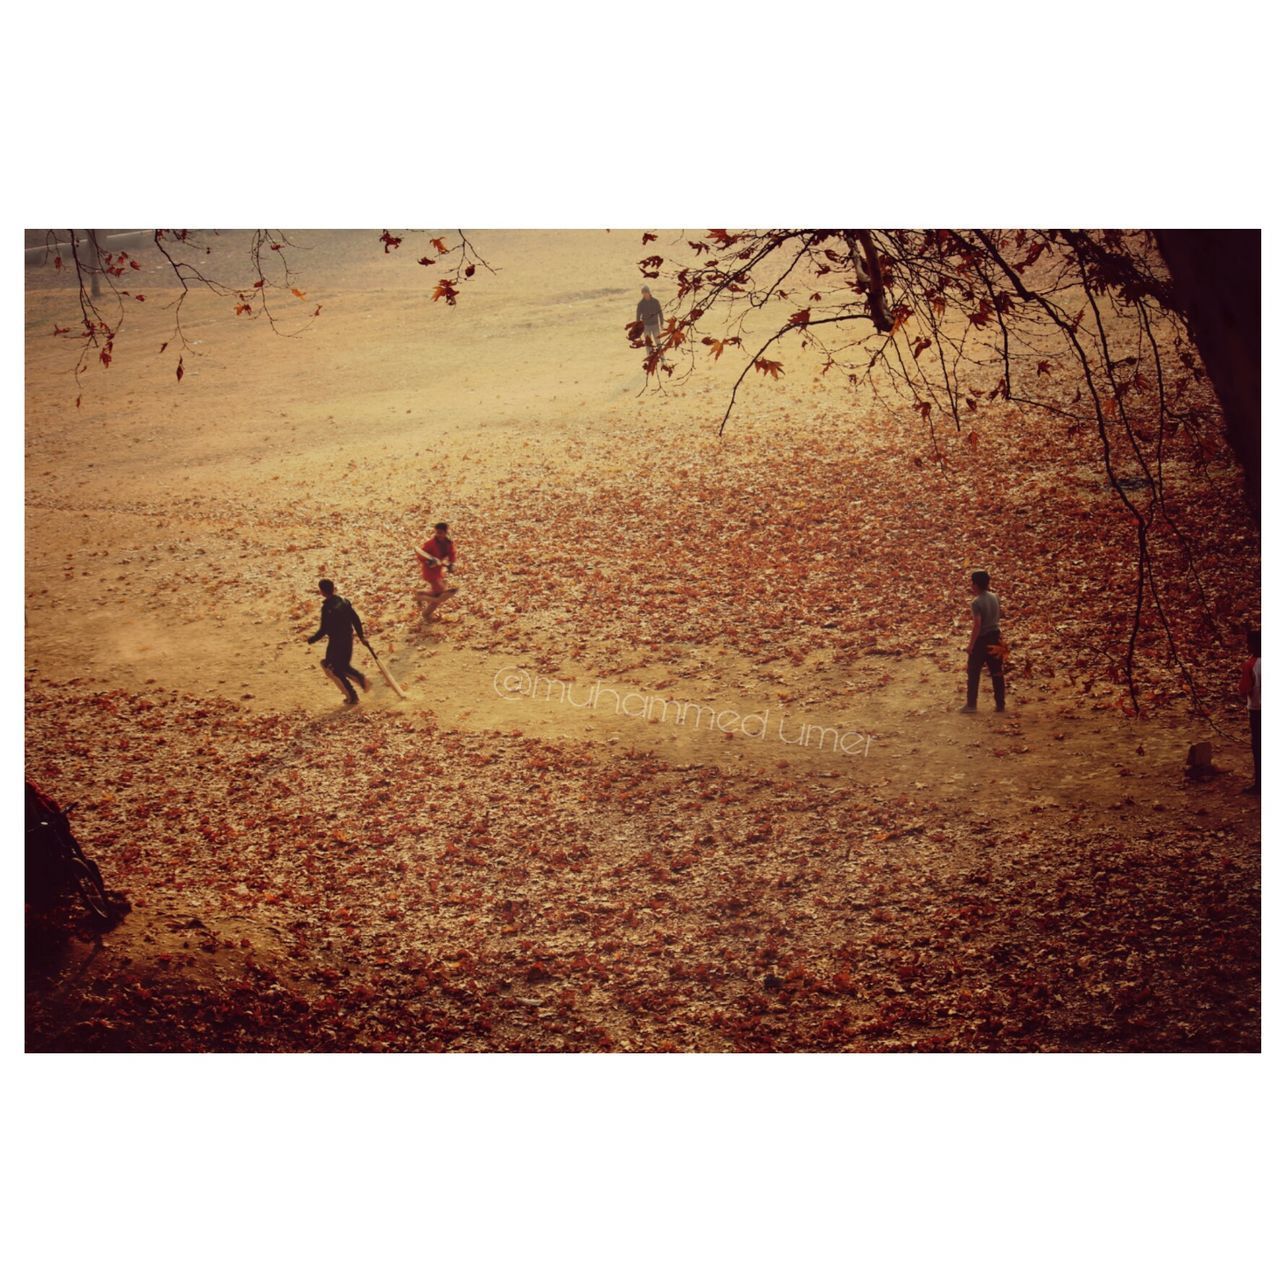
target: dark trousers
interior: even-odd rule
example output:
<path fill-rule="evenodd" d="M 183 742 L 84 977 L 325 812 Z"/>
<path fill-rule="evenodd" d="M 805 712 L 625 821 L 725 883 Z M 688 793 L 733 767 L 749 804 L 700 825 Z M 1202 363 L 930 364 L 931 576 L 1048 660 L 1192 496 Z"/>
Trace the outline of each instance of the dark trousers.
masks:
<path fill-rule="evenodd" d="M 338 680 L 350 698 L 357 698 L 355 690 L 351 683 L 352 676 L 364 684 L 364 675 L 351 665 L 353 649 L 352 643 L 338 644 L 331 642 L 327 647 L 325 658 L 322 665 Z"/>
<path fill-rule="evenodd" d="M 1250 710 L 1249 715 L 1251 746 L 1254 764 L 1254 785 L 1260 788 L 1261 778 L 1261 710 Z"/>
<path fill-rule="evenodd" d="M 1005 687 L 1002 658 L 989 652 L 989 645 L 999 643 L 1001 639 L 1001 633 L 997 631 L 983 634 L 977 638 L 968 657 L 967 674 L 967 705 L 975 708 L 977 704 L 980 677 L 984 664 L 990 672 L 996 707 L 1003 710 L 1005 702 Z"/>

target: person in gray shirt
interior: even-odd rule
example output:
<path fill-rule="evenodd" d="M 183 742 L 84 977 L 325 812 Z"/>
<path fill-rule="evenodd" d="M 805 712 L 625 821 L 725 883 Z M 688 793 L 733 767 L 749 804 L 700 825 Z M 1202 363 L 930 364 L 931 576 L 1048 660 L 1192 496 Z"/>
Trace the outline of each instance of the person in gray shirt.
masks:
<path fill-rule="evenodd" d="M 972 625 L 968 648 L 967 675 L 967 701 L 961 712 L 971 714 L 976 712 L 980 678 L 983 666 L 987 667 L 990 673 L 997 712 L 1005 712 L 1005 686 L 1003 670 L 1003 646 L 1000 625 L 1000 608 L 997 596 L 989 590 L 990 578 L 988 572 L 978 571 L 971 574 L 974 598 L 971 605 Z"/>

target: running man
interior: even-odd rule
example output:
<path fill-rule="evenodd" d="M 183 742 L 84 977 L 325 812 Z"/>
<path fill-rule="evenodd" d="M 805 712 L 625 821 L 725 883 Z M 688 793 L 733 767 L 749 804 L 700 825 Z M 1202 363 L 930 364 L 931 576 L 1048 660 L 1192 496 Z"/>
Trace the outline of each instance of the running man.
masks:
<path fill-rule="evenodd" d="M 444 586 L 445 571 L 452 575 L 457 556 L 455 544 L 449 536 L 447 523 L 439 522 L 434 527 L 434 536 L 413 549 L 419 562 L 425 586 L 416 590 L 415 597 L 422 611 L 423 622 L 430 622 L 438 606 L 457 592 L 457 588 Z"/>
<path fill-rule="evenodd" d="M 328 638 L 326 655 L 320 665 L 325 672 L 345 693 L 347 705 L 355 705 L 359 700 L 351 681 L 357 682 L 362 690 L 368 691 L 368 682 L 365 676 L 351 665 L 354 635 L 364 642 L 362 623 L 350 602 L 335 593 L 334 582 L 322 578 L 317 586 L 324 599 L 321 610 L 320 627 L 307 641 L 310 646 L 324 636 Z"/>

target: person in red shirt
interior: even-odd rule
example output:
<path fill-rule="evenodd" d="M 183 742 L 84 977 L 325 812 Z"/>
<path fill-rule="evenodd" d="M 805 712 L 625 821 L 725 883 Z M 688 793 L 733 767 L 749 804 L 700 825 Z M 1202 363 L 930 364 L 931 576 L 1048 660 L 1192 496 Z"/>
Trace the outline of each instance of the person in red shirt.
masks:
<path fill-rule="evenodd" d="M 455 544 L 449 536 L 447 523 L 441 522 L 434 525 L 434 536 L 413 549 L 419 562 L 425 586 L 414 593 L 422 612 L 423 621 L 430 622 L 440 604 L 457 592 L 457 588 L 444 586 L 444 573 L 452 574 L 457 557 Z"/>

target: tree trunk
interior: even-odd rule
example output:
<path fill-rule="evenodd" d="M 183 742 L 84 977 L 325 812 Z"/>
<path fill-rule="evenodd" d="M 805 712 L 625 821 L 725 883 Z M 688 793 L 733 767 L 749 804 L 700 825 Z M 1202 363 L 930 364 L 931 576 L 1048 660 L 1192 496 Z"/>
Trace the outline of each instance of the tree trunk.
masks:
<path fill-rule="evenodd" d="M 1260 230 L 1164 230 L 1156 233 L 1161 252 L 1169 267 L 1174 289 L 1223 410 L 1227 438 L 1244 472 L 1246 498 L 1259 529 L 1261 512 L 1261 311 Z"/>

